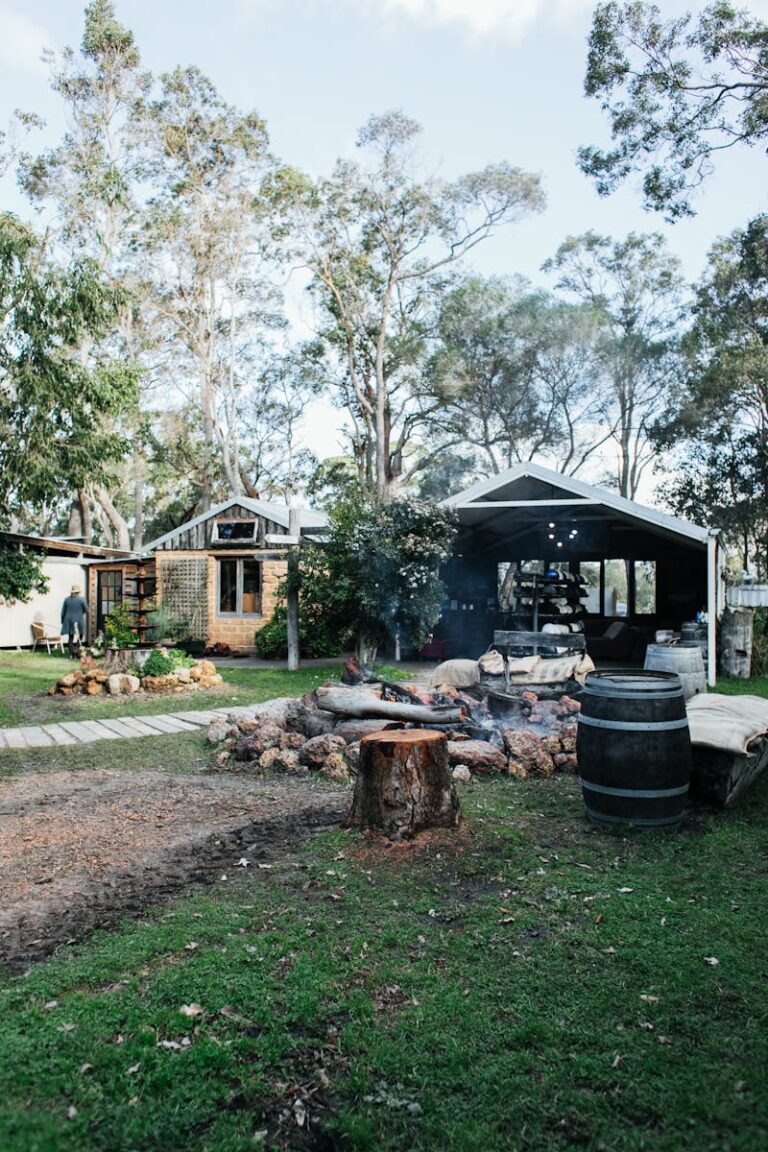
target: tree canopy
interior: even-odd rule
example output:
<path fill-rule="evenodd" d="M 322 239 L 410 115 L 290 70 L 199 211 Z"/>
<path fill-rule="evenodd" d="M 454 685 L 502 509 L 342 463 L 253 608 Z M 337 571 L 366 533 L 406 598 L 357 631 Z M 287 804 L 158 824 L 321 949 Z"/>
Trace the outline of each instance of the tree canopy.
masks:
<path fill-rule="evenodd" d="M 645 206 L 662 213 L 670 221 L 693 213 L 692 192 L 708 177 L 720 152 L 740 145 L 757 146 L 768 137 L 768 25 L 724 0 L 709 5 L 701 11 L 664 19 L 660 7 L 642 0 L 609 0 L 594 9 L 584 90 L 607 113 L 614 146 L 606 150 L 589 145 L 578 150 L 582 170 L 594 179 L 599 193 L 606 196 L 633 172 L 641 172 Z"/>
<path fill-rule="evenodd" d="M 118 290 L 103 283 L 92 263 L 83 259 L 63 269 L 50 262 L 43 241 L 13 214 L 0 214 L 0 503 L 6 511 L 22 511 L 26 504 L 38 505 L 56 501 L 62 492 L 104 480 L 126 451 L 124 441 L 110 426 L 110 420 L 127 409 L 136 399 L 137 373 L 131 365 L 87 354 L 86 350 L 110 327 L 122 299 Z"/>

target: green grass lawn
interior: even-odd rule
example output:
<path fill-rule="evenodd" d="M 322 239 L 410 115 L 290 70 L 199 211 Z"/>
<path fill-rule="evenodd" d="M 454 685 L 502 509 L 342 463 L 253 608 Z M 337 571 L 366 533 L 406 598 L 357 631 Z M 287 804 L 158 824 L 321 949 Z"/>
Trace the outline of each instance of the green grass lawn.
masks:
<path fill-rule="evenodd" d="M 194 693 L 119 698 L 51 697 L 47 695 L 48 688 L 62 675 L 77 666 L 67 659 L 42 653 L 0 651 L 0 727 L 127 715 L 149 715 L 172 711 L 195 710 L 258 702 L 282 695 L 301 695 L 328 680 L 338 678 L 340 666 L 302 669 L 291 673 L 281 669 L 265 670 L 233 665 L 219 668 L 226 683 L 219 690 Z"/>
<path fill-rule="evenodd" d="M 385 848 L 354 833 L 329 833 L 266 867 L 230 868 L 226 883 L 174 903 L 0 985 L 0 1148 L 14 1152 L 136 1152 L 149 1149 L 238 1152 L 260 1148 L 406 1150 L 529 1150 L 568 1149 L 759 1152 L 768 1142 L 765 903 L 768 779 L 729 814 L 693 814 L 679 834 L 612 835 L 588 826 L 575 780 L 525 781 L 485 779 L 463 790 L 464 830 L 406 848 Z"/>

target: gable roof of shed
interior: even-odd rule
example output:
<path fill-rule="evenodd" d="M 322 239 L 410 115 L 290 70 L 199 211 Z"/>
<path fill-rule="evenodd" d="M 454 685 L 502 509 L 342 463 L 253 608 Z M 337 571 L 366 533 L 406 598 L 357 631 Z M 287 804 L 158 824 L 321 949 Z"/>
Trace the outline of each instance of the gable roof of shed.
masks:
<path fill-rule="evenodd" d="M 194 527 L 223 513 L 235 506 L 239 506 L 289 529 L 289 506 L 250 498 L 243 496 L 237 496 L 216 506 L 175 528 L 145 545 L 145 551 L 150 552 Z M 321 530 L 327 526 L 328 518 L 326 513 L 313 509 L 301 508 L 301 529 L 309 532 Z"/>
<path fill-rule="evenodd" d="M 578 505 L 582 503 L 599 504 L 622 516 L 703 544 L 714 531 L 693 524 L 662 511 L 625 498 L 608 489 L 590 484 L 531 462 L 522 462 L 491 478 L 482 481 L 440 502 L 460 513 L 462 509 L 488 507 L 511 508 L 516 504 L 534 506 L 538 503 L 547 506 L 560 500 Z M 540 496 L 531 493 L 541 492 Z"/>

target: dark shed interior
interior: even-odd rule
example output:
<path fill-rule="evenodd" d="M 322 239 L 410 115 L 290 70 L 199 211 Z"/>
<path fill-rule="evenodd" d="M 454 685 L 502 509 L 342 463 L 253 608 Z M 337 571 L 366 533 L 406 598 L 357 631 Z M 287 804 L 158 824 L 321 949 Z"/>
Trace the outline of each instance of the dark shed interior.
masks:
<path fill-rule="evenodd" d="M 451 498 L 460 525 L 453 556 L 443 571 L 446 594 L 442 615 L 425 654 L 438 658 L 458 656 L 477 657 L 490 645 L 496 629 L 540 630 L 545 623 L 569 624 L 585 630 L 589 652 L 597 659 L 642 660 L 646 643 L 662 628 L 677 632 L 707 606 L 707 532 L 601 490 L 528 464 L 497 478 L 498 486 L 482 492 L 483 484 Z"/>

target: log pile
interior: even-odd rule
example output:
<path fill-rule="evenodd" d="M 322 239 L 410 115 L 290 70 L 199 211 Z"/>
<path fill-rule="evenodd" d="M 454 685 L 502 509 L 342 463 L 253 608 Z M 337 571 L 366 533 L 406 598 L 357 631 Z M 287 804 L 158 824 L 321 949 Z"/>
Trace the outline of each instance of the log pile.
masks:
<path fill-rule="evenodd" d="M 221 769 L 255 772 L 274 770 L 303 774 L 318 771 L 332 779 L 348 782 L 356 777 L 360 761 L 361 741 L 372 734 L 395 730 L 443 732 L 452 778 L 460 780 L 491 773 L 504 773 L 521 778 L 576 771 L 576 717 L 581 705 L 570 696 L 543 700 L 535 692 L 523 692 L 514 713 L 492 717 L 482 691 L 460 691 L 445 685 L 429 691 L 414 685 L 358 684 L 347 686 L 339 683 L 322 686 L 300 699 L 289 698 L 234 711 L 211 724 L 208 739 L 215 748 L 214 765 Z"/>

